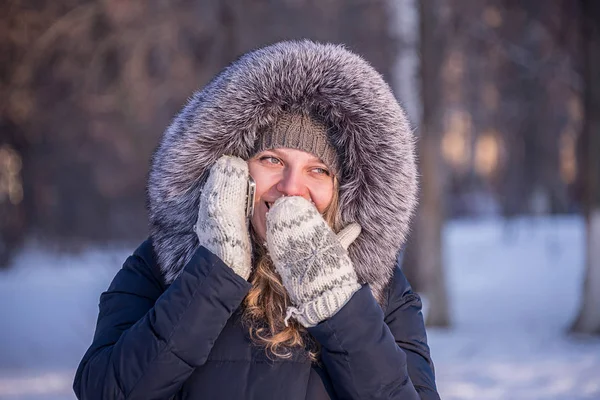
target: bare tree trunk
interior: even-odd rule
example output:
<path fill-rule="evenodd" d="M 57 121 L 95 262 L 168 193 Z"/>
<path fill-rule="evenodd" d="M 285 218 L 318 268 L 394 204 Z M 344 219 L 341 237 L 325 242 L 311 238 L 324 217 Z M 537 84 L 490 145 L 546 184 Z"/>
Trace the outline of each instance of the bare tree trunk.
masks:
<path fill-rule="evenodd" d="M 444 8 L 440 6 L 440 1 L 432 0 L 424 0 L 419 3 L 420 7 L 421 57 L 421 82 L 423 106 L 419 145 L 421 176 L 421 206 L 417 218 L 417 237 L 419 268 L 426 297 L 429 301 L 430 306 L 426 314 L 426 323 L 431 326 L 450 326 L 450 320 L 448 300 L 443 263 L 442 227 L 444 222 L 443 203 L 443 184 L 441 158 L 441 141 L 443 130 L 443 115 L 441 90 L 442 86 L 441 71 L 444 55 L 446 31 L 444 21 Z"/>
<path fill-rule="evenodd" d="M 598 25 L 600 18 L 600 3 L 595 0 L 582 0 L 582 14 L 584 22 L 583 38 L 584 80 L 584 103 L 585 117 L 581 138 L 582 142 L 580 146 L 582 165 L 584 206 L 586 222 L 586 270 L 581 307 L 578 316 L 571 329 L 575 332 L 600 334 L 600 72 L 600 29 Z"/>
<path fill-rule="evenodd" d="M 413 126 L 418 126 L 421 116 L 420 82 L 419 75 L 419 17 L 418 0 L 386 0 L 390 15 L 390 32 L 395 41 L 396 58 L 392 74 L 393 88 L 403 105 Z M 413 225 L 413 230 L 403 250 L 401 264 L 403 272 L 414 290 L 418 292 L 422 291 L 418 268 L 416 231 L 418 226 Z"/>
<path fill-rule="evenodd" d="M 22 134 L 15 125 L 0 119 L 0 269 L 9 266 L 14 255 L 24 242 L 26 233 L 26 226 L 23 197 L 23 184 L 22 174 L 24 150 L 26 151 L 26 142 L 22 138 Z"/>

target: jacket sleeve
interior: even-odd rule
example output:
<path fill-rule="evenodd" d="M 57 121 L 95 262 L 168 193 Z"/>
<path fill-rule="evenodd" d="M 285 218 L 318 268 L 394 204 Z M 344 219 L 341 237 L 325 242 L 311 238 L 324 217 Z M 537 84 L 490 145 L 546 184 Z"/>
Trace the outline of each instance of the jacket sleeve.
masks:
<path fill-rule="evenodd" d="M 433 400 L 440 399 L 435 382 L 434 364 L 431 358 L 422 312 L 422 303 L 419 295 L 413 292 L 409 283 L 399 267 L 396 267 L 393 281 L 388 296 L 389 301 L 386 312 L 385 322 L 394 336 L 396 342 L 406 355 L 407 359 L 408 372 L 414 385 L 422 400 Z"/>
<path fill-rule="evenodd" d="M 74 391 L 80 400 L 103 399 L 168 399 L 176 393 L 195 368 L 202 365 L 206 360 L 213 344 L 232 314 L 239 306 L 251 285 L 237 275 L 217 257 L 202 247 L 194 255 L 181 274 L 164 292 L 153 257 L 151 263 L 142 255 L 152 252 L 151 242 L 146 241 L 125 263 L 115 277 L 108 290 L 101 295 L 96 329 L 93 342 L 81 361 L 74 380 Z"/>
<path fill-rule="evenodd" d="M 321 345 L 321 359 L 330 376 L 338 397 L 346 399 L 394 399 L 411 400 L 439 399 L 435 386 L 433 367 L 429 357 L 429 350 L 427 346 L 420 301 L 413 293 L 398 267 L 390 292 L 390 300 L 386 315 L 376 301 L 368 286 L 363 286 L 338 313 L 309 330 Z"/>

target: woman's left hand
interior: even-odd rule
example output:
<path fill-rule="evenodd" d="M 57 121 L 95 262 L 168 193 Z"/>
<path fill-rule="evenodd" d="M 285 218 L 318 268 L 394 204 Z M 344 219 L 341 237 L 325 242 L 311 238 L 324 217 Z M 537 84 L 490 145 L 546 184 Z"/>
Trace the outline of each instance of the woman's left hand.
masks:
<path fill-rule="evenodd" d="M 314 326 L 333 315 L 347 303 L 351 296 L 361 287 L 346 248 L 359 236 L 361 229 L 357 223 L 350 224 L 337 235 L 331 229 L 311 202 L 301 197 L 294 196 L 279 198 L 271 208 L 267 216 L 267 244 L 270 255 L 294 306 L 288 308 L 286 320 L 292 315 L 300 324 L 306 327 Z"/>

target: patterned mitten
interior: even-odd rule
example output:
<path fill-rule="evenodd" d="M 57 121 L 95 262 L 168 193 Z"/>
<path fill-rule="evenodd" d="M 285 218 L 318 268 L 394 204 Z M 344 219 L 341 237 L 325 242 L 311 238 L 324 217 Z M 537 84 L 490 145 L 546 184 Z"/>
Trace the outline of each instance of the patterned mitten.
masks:
<path fill-rule="evenodd" d="M 245 212 L 248 176 L 248 170 L 247 163 L 239 157 L 222 156 L 211 169 L 210 173 L 201 193 L 198 217 L 195 229 L 200 244 L 216 255 L 244 279 L 248 279 L 251 271 L 251 247 L 248 227 Z"/>
<path fill-rule="evenodd" d="M 304 198 L 295 196 L 279 198 L 271 208 L 267 216 L 267 244 L 270 255 L 294 306 L 287 309 L 286 322 L 292 316 L 305 327 L 311 327 L 332 316 L 343 307 L 350 298 L 360 287 L 354 268 L 346 249 L 360 233 L 361 229 L 359 225 L 354 223 L 347 227 L 337 236 L 327 224 L 313 204 Z"/>

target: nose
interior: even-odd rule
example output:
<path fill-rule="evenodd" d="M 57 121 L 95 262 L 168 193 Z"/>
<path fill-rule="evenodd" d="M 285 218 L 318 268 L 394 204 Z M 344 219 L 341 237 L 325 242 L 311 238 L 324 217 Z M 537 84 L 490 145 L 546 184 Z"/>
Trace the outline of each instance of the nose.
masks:
<path fill-rule="evenodd" d="M 303 197 L 310 200 L 310 194 L 302 175 L 300 172 L 289 169 L 283 173 L 281 178 L 276 186 L 277 190 L 283 195 L 288 196 L 298 196 Z"/>

